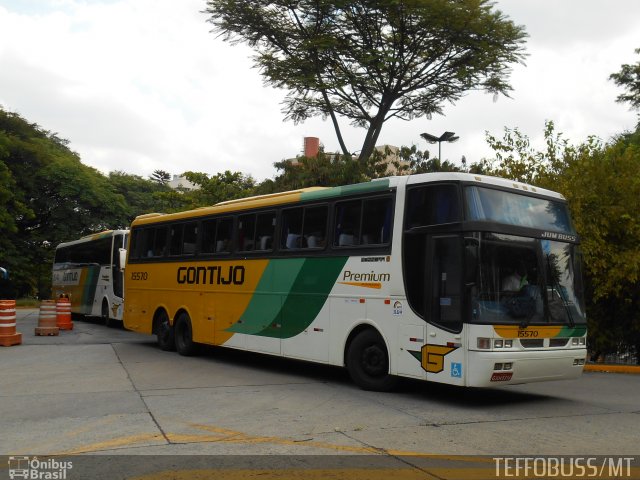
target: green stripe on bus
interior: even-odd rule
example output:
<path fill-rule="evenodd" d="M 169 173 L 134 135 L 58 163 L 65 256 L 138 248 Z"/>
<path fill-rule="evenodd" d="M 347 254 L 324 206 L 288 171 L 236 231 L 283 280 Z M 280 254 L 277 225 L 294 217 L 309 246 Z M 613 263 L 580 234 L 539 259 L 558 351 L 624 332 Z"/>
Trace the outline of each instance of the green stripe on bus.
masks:
<path fill-rule="evenodd" d="M 319 258 L 271 260 L 257 286 L 250 303 L 238 322 L 226 330 L 231 332 L 278 338 L 290 338 L 300 333 L 310 325 L 317 316 L 324 304 L 349 257 L 335 257 L 331 258 Z"/>
<path fill-rule="evenodd" d="M 567 326 L 563 326 L 559 333 L 555 336 L 558 337 L 564 338 L 567 337 L 580 337 L 585 335 L 587 330 L 586 325 L 578 325 L 580 326 L 571 327 Z"/>
<path fill-rule="evenodd" d="M 373 192 L 388 190 L 389 186 L 389 179 L 383 179 L 370 182 L 356 184 L 337 187 L 311 192 L 303 192 L 300 197 L 301 202 L 302 201 L 326 199 L 326 198 Z"/>
<path fill-rule="evenodd" d="M 237 333 L 256 334 L 275 322 L 280 323 L 280 314 L 282 307 L 281 299 L 289 293 L 305 261 L 304 257 L 292 259 L 271 260 L 266 267 L 249 304 L 237 323 L 226 330 Z"/>
<path fill-rule="evenodd" d="M 332 258 L 307 258 L 295 281 L 289 294 L 283 302 L 279 324 L 271 324 L 257 335 L 284 339 L 293 337 L 301 333 L 315 320 L 326 301 L 339 275 L 347 261 L 349 257 L 334 257 Z"/>
<path fill-rule="evenodd" d="M 81 312 L 86 315 L 90 315 L 92 311 L 93 305 L 101 268 L 99 265 L 92 265 L 87 267 L 87 272 L 83 290 L 81 308 Z"/>

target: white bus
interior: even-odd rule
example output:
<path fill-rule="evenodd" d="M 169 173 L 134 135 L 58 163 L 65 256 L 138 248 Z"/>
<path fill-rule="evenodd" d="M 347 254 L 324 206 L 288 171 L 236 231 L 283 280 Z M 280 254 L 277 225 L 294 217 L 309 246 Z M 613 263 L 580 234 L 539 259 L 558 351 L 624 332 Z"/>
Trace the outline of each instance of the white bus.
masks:
<path fill-rule="evenodd" d="M 366 389 L 389 390 L 398 376 L 465 386 L 479 387 L 576 378 L 581 375 L 586 357 L 586 332 L 579 241 L 571 223 L 565 199 L 557 193 L 504 179 L 461 173 L 439 173 L 385 178 L 361 184 L 332 188 L 314 188 L 231 201 L 183 213 L 142 215 L 133 221 L 127 264 L 125 328 L 157 336 L 159 347 L 190 356 L 200 343 L 235 348 L 347 367 L 355 383 Z"/>
<path fill-rule="evenodd" d="M 109 230 L 58 245 L 55 254 L 52 279 L 52 294 L 54 299 L 64 295 L 70 298 L 72 313 L 88 316 L 100 316 L 108 326 L 114 321 L 122 321 L 124 292 L 124 278 L 123 267 L 129 230 Z"/>

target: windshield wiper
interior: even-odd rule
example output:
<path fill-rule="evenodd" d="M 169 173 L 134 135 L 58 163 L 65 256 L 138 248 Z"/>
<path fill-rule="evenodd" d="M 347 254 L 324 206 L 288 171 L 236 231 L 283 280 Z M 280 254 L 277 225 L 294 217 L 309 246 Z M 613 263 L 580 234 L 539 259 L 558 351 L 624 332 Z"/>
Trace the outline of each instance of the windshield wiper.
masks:
<path fill-rule="evenodd" d="M 568 300 L 564 297 L 563 292 L 560 286 L 559 282 L 555 283 L 553 272 L 551 265 L 550 254 L 547 254 L 547 266 L 549 270 L 549 274 L 551 278 L 552 286 L 552 296 L 554 290 L 557 290 L 558 295 L 567 314 L 567 319 L 569 326 L 573 328 L 575 326 L 575 322 L 572 315 Z M 551 315 L 551 311 L 549 311 L 549 315 Z M 547 300 L 548 303 L 548 297 Z"/>

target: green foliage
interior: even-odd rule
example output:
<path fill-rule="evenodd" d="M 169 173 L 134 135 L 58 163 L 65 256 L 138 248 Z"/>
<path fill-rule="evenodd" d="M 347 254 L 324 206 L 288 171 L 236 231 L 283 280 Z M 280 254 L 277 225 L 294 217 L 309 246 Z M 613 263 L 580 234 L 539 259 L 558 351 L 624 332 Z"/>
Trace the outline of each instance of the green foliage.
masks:
<path fill-rule="evenodd" d="M 7 208 L 0 215 L 0 265 L 9 269 L 15 294 L 19 296 L 37 295 L 46 297 L 49 293 L 52 254 L 56 245 L 99 230 L 127 225 L 128 221 L 123 213 L 125 206 L 123 197 L 115 192 L 107 179 L 96 170 L 82 164 L 77 154 L 68 149 L 66 141 L 34 124 L 30 124 L 18 115 L 0 110 L 0 196 Z"/>
<path fill-rule="evenodd" d="M 252 195 L 255 187 L 255 180 L 249 175 L 242 174 L 241 172 L 232 172 L 228 170 L 227 171 L 210 176 L 204 173 L 192 172 L 186 172 L 182 175 L 188 180 L 200 188 L 184 193 L 185 200 L 189 202 L 194 207 L 206 206 L 225 201 L 246 197 Z"/>
<path fill-rule="evenodd" d="M 635 346 L 640 352 L 640 130 L 620 136 L 606 145 L 592 137 L 578 146 L 571 146 L 561 135 L 555 133 L 552 121 L 545 124 L 546 150 L 538 151 L 531 147 L 528 137 L 517 130 L 506 129 L 502 141 L 488 134 L 487 139 L 497 157 L 488 163 L 489 173 L 559 191 L 567 198 L 576 229 L 581 237 L 584 260 L 591 348 L 603 352 L 614 352 L 622 345 Z"/>
<path fill-rule="evenodd" d="M 109 172 L 108 179 L 115 191 L 124 197 L 125 203 L 125 208 L 124 215 L 127 220 L 126 224 L 128 224 L 138 215 L 157 211 L 160 212 L 165 211 L 166 202 L 158 198 L 163 193 L 171 192 L 171 189 L 164 183 L 119 171 Z"/>
<path fill-rule="evenodd" d="M 610 75 L 610 79 L 614 81 L 615 84 L 625 89 L 626 93 L 620 94 L 617 98 L 617 102 L 624 103 L 629 102 L 632 109 L 640 110 L 640 61 L 632 65 L 626 64 L 622 65 L 620 71 Z M 634 53 L 640 54 L 640 48 L 637 48 Z"/>
<path fill-rule="evenodd" d="M 454 102 L 471 89 L 482 89 L 494 94 L 507 94 L 511 89 L 507 81 L 510 71 L 509 65 L 523 60 L 524 29 L 510 21 L 487 0 L 381 0 L 374 2 L 362 0 L 304 0 L 293 2 L 286 0 L 207 0 L 207 11 L 215 31 L 233 43 L 246 43 L 255 50 L 254 60 L 268 85 L 288 90 L 284 103 L 284 118 L 299 122 L 315 116 L 330 117 L 344 156 L 350 153 L 343 141 L 337 117 L 345 117 L 354 125 L 368 129 L 359 154 L 364 161 L 372 154 L 384 122 L 394 117 L 406 120 L 441 112 L 445 102 Z"/>
<path fill-rule="evenodd" d="M 171 174 L 163 170 L 158 169 L 154 171 L 150 177 L 151 180 L 157 183 L 162 185 L 166 185 L 171 179 Z"/>

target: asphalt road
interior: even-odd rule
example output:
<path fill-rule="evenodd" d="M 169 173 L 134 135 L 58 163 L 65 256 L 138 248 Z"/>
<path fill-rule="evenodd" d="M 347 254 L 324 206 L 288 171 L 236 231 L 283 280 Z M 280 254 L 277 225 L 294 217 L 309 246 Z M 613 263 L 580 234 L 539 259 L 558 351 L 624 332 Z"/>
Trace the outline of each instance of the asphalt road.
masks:
<path fill-rule="evenodd" d="M 36 337 L 37 310 L 18 310 L 18 328 L 23 334 L 23 345 L 0 348 L 0 455 L 65 458 L 69 455 L 93 454 L 65 478 L 80 478 L 91 468 L 93 478 L 184 478 L 174 472 L 187 468 L 178 458 L 188 458 L 189 478 L 209 478 L 205 459 L 216 459 L 218 467 L 226 461 L 253 473 L 261 470 L 264 462 L 288 468 L 296 458 L 305 472 L 304 478 L 346 462 L 351 470 L 347 478 L 359 478 L 356 467 L 376 466 L 397 469 L 395 478 L 469 478 L 457 470 L 419 464 L 423 461 L 458 461 L 465 456 L 490 459 L 495 456 L 628 455 L 640 463 L 640 375 L 585 373 L 580 380 L 470 390 L 412 381 L 403 382 L 398 390 L 389 394 L 358 390 L 342 369 L 211 347 L 198 357 L 184 357 L 157 349 L 153 338 L 87 321 L 74 321 L 74 329 L 49 337 Z M 148 460 L 138 462 L 132 455 L 145 455 Z M 377 478 L 369 469 L 363 478 Z M 232 479 L 237 470 L 224 470 Z M 161 476 L 170 470 L 174 476 Z"/>

